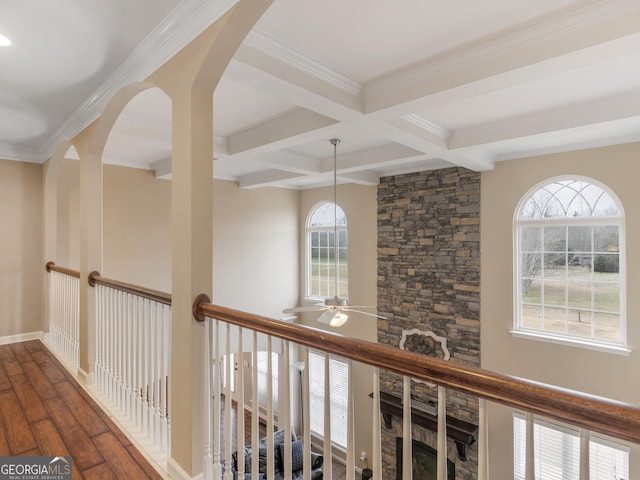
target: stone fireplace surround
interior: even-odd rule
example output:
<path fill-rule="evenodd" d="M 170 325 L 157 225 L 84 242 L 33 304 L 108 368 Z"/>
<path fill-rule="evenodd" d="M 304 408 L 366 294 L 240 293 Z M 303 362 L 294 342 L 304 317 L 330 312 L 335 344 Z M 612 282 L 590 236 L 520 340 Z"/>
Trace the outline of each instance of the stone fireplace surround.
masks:
<path fill-rule="evenodd" d="M 450 168 L 439 170 L 382 178 L 378 190 L 378 311 L 388 319 L 378 321 L 378 341 L 399 348 L 404 332 L 415 329 L 446 339 L 451 361 L 476 366 L 480 365 L 480 174 L 461 168 Z M 396 437 L 402 437 L 401 418 L 393 417 L 389 428 L 382 425 L 383 479 L 396 479 Z M 466 460 L 461 459 L 455 442 L 450 440 L 447 447 L 449 460 L 455 463 L 455 479 L 472 480 L 477 478 L 477 442 L 466 448 Z M 471 424 L 478 424 L 478 404 L 475 398 L 447 391 L 447 414 Z M 436 387 L 412 382 L 412 408 L 430 412 L 438 401 Z M 428 338 L 414 335 L 410 340 L 405 339 L 405 349 L 442 358 L 444 354 Z M 402 377 L 386 372 L 381 374 L 381 391 L 402 399 Z M 437 434 L 414 424 L 411 438 L 433 448 L 437 448 Z"/>

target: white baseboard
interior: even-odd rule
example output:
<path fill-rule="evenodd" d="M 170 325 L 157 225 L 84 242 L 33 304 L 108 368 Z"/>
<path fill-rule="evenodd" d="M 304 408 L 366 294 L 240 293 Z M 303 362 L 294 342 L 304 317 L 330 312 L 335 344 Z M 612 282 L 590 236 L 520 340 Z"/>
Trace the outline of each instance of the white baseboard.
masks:
<path fill-rule="evenodd" d="M 182 469 L 182 468 L 174 459 L 170 457 L 167 462 L 167 471 L 171 478 L 175 480 L 203 480 L 203 474 L 201 473 L 193 477 L 192 477 Z"/>
<path fill-rule="evenodd" d="M 82 368 L 78 368 L 77 373 L 77 378 L 79 382 L 83 385 L 92 385 L 94 382 L 94 373 L 89 373 L 83 370 Z"/>
<path fill-rule="evenodd" d="M 44 340 L 44 332 L 40 331 L 36 331 L 38 332 L 33 332 L 2 337 L 0 337 L 0 345 L 10 344 L 15 343 L 28 341 L 35 340 Z"/>

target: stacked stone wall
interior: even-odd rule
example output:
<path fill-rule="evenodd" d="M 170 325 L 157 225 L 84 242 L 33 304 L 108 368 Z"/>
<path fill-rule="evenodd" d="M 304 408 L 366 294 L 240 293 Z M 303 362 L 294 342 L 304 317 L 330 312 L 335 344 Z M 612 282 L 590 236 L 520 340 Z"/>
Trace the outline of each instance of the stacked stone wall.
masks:
<path fill-rule="evenodd" d="M 404 331 L 415 329 L 445 338 L 451 361 L 474 366 L 480 366 L 480 174 L 460 167 L 382 178 L 378 190 L 378 310 L 388 319 L 378 321 L 378 342 L 398 347 Z M 392 428 L 382 427 L 384 479 L 395 479 L 396 466 L 395 437 L 402 436 L 401 419 L 394 418 Z M 453 392 L 447 392 L 447 410 L 449 415 L 478 424 L 478 399 Z M 477 445 L 468 448 L 466 461 L 459 460 L 454 442 L 448 442 L 448 457 L 456 463 L 456 479 L 470 480 L 477 478 Z M 412 407 L 431 411 L 437 400 L 437 388 L 412 382 Z M 428 337 L 417 335 L 405 342 L 405 348 L 442 358 L 446 355 L 441 344 Z M 402 398 L 402 379 L 394 374 L 381 374 L 381 390 Z M 438 441 L 433 433 L 414 426 L 413 437 L 436 449 Z"/>

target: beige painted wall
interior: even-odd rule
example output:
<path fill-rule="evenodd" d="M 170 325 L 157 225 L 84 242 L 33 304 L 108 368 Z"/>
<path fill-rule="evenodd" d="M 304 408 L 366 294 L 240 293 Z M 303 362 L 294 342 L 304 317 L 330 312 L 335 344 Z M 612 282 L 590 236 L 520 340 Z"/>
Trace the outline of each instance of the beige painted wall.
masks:
<path fill-rule="evenodd" d="M 58 222 L 57 235 L 57 264 L 63 267 L 79 270 L 80 266 L 80 241 L 79 230 L 80 226 L 79 191 L 80 161 L 71 159 L 63 159 L 60 165 L 58 177 L 58 199 L 57 218 Z"/>
<path fill-rule="evenodd" d="M 169 181 L 156 179 L 152 171 L 109 165 L 104 165 L 103 170 L 104 193 L 103 206 L 103 227 L 104 235 L 103 254 L 104 276 L 166 292 L 171 291 L 171 185 Z"/>
<path fill-rule="evenodd" d="M 343 209 L 347 217 L 348 231 L 348 259 L 349 299 L 351 304 L 375 306 L 377 301 L 377 187 L 371 187 L 355 185 L 339 185 L 337 192 L 337 202 Z M 366 451 L 371 462 L 371 448 L 372 400 L 368 395 L 373 391 L 372 380 L 372 369 L 362 364 L 353 364 L 355 418 L 355 451 L 358 458 L 361 451 Z M 300 194 L 300 258 L 305 259 L 305 227 L 308 215 L 314 206 L 322 201 L 333 201 L 333 188 L 304 190 Z M 377 342 L 377 322 L 375 318 L 352 313 L 346 324 L 335 331 L 349 337 Z M 300 316 L 302 323 L 317 328 L 333 329 L 316 322 L 317 314 L 310 313 Z M 303 263 L 300 269 L 300 290 L 304 294 L 305 272 Z M 301 297 L 299 305 L 311 305 Z"/>
<path fill-rule="evenodd" d="M 283 309 L 294 304 L 298 297 L 298 191 L 269 188 L 250 190 L 239 188 L 235 182 L 215 181 L 214 185 L 213 282 L 213 301 L 222 305 L 274 318 L 281 318 Z"/>
<path fill-rule="evenodd" d="M 42 165 L 12 161 L 0 160 L 0 337 L 42 331 L 44 266 L 43 255 L 43 233 Z"/>
<path fill-rule="evenodd" d="M 638 187 L 640 143 L 587 150 L 498 163 L 494 171 L 482 173 L 481 208 L 481 364 L 483 368 L 582 391 L 640 405 L 640 383 L 636 381 L 639 357 L 637 350 L 640 346 L 640 324 L 635 320 L 640 313 L 640 297 L 634 293 L 640 283 L 640 256 L 635 254 L 634 246 L 640 243 L 640 218 L 635 212 L 640 206 L 640 191 Z M 581 348 L 512 337 L 511 333 L 513 314 L 513 269 L 512 222 L 517 203 L 528 190 L 540 182 L 555 176 L 572 174 L 590 177 L 608 186 L 621 200 L 626 213 L 628 342 L 632 352 L 628 357 Z M 512 462 L 511 456 L 503 453 L 511 450 L 512 414 L 504 408 L 492 407 L 489 414 L 490 428 L 490 465 L 498 466 L 489 477 L 493 479 L 512 478 L 512 468 L 505 468 L 504 461 Z M 632 478 L 640 469 L 640 449 L 636 447 L 631 458 Z"/>

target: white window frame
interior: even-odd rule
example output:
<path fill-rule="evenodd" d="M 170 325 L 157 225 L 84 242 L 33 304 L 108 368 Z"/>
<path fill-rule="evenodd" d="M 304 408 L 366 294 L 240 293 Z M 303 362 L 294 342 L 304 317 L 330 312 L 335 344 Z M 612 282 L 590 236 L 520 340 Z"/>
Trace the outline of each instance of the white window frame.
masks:
<path fill-rule="evenodd" d="M 548 480 L 579 478 L 580 450 L 580 433 L 577 429 L 534 416 L 534 452 L 535 480 L 540 478 Z M 590 480 L 596 480 L 629 479 L 629 447 L 591 433 L 589 441 Z M 526 464 L 526 416 L 519 412 L 514 412 L 513 419 L 514 475 L 514 480 L 524 480 Z M 602 465 L 611 462 L 619 464 L 622 471 L 618 472 L 618 465 L 608 465 L 616 471 L 616 476 L 609 476 L 610 471 L 604 476 L 598 476 L 598 471 L 602 469 Z M 553 442 L 555 437 L 558 444 L 543 444 L 542 440 L 546 438 Z M 556 475 L 552 474 L 554 470 L 561 470 Z M 545 473 L 541 477 L 540 469 Z M 544 455 L 540 452 L 546 448 Z"/>
<path fill-rule="evenodd" d="M 331 435 L 332 444 L 342 449 L 347 448 L 348 426 L 348 392 L 350 379 L 349 374 L 349 362 L 336 357 L 329 356 L 330 397 Z M 321 440 L 324 436 L 324 415 L 325 389 L 324 380 L 325 353 L 309 350 L 309 373 L 310 377 L 309 406 L 309 414 L 306 418 L 310 418 L 310 431 Z M 344 380 L 339 384 L 332 383 L 340 379 Z"/>
<path fill-rule="evenodd" d="M 312 226 L 311 222 L 315 214 L 319 208 L 327 206 L 333 210 L 335 204 L 330 201 L 324 201 L 317 203 L 310 211 L 306 223 L 305 266 L 306 270 L 305 291 L 305 299 L 312 301 L 321 301 L 328 297 L 333 297 L 334 284 L 335 280 L 334 276 L 326 277 L 327 289 L 326 295 L 319 294 L 315 294 L 311 291 L 312 287 L 312 257 L 311 253 L 312 243 L 312 232 L 320 232 L 333 233 L 336 228 L 332 222 L 330 225 L 318 226 Z M 348 224 L 344 210 L 337 204 L 338 214 L 338 218 L 344 218 L 344 223 L 338 222 L 337 227 L 338 239 L 342 234 L 346 240 L 346 247 L 344 247 L 348 260 Z M 344 276 L 340 276 L 338 280 L 339 297 L 348 298 L 348 296 L 340 286 L 345 284 L 348 291 L 348 266 Z"/>
<path fill-rule="evenodd" d="M 608 187 L 593 179 L 579 176 L 563 176 L 548 179 L 538 184 L 527 192 L 519 202 L 514 214 L 513 226 L 514 250 L 514 259 L 513 263 L 514 273 L 514 324 L 511 332 L 513 336 L 555 343 L 582 347 L 595 350 L 624 355 L 628 355 L 630 351 L 627 345 L 626 310 L 626 260 L 624 211 L 621 202 L 613 192 Z M 618 230 L 619 242 L 619 307 L 620 337 L 619 341 L 612 341 L 592 336 L 588 337 L 541 329 L 526 328 L 522 324 L 522 291 L 521 248 L 520 233 L 522 228 L 527 227 L 605 226 L 607 225 L 616 226 Z M 617 216 L 567 217 L 558 217 L 524 220 L 520 218 L 522 208 L 532 195 L 543 187 L 556 182 L 571 181 L 571 180 L 584 182 L 595 186 L 601 189 L 610 196 L 617 206 L 618 212 Z"/>

